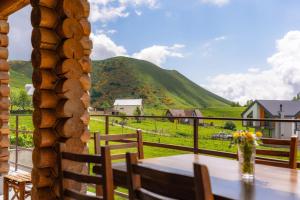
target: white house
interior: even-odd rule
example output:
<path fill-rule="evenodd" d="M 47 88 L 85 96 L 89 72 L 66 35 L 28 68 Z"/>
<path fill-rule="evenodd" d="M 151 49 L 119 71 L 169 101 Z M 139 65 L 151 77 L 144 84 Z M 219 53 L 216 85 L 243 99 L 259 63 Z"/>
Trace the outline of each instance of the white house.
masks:
<path fill-rule="evenodd" d="M 142 99 L 116 99 L 114 103 L 114 112 L 117 113 L 125 113 L 127 115 L 134 115 L 138 107 L 140 110 L 142 115 L 143 113 L 143 103 Z"/>
<path fill-rule="evenodd" d="M 25 90 L 28 96 L 33 96 L 34 90 L 35 90 L 33 84 L 26 84 L 25 86 Z"/>
<path fill-rule="evenodd" d="M 256 100 L 250 105 L 248 107 L 242 114 L 242 118 L 259 118 L 264 119 L 262 118 L 271 119 L 300 119 L 300 101 L 276 100 Z M 255 122 L 243 121 L 243 126 L 252 127 L 263 132 L 265 136 L 281 139 L 287 139 L 294 135 L 298 135 L 300 128 L 300 123 L 288 122 L 289 123 L 279 122 Z"/>

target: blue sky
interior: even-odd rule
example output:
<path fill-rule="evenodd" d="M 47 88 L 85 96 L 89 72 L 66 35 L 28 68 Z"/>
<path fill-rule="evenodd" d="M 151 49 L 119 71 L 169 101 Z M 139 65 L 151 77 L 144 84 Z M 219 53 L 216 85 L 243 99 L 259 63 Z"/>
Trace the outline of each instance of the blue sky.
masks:
<path fill-rule="evenodd" d="M 289 99 L 300 91 L 300 78 L 296 75 L 291 77 L 290 72 L 299 72 L 300 64 L 298 47 L 300 51 L 300 11 L 300 1 L 295 0 L 172 0 L 90 0 L 92 8 L 90 17 L 93 27 L 93 33 L 91 37 L 94 43 L 94 51 L 92 57 L 96 59 L 103 59 L 114 56 L 123 55 L 148 60 L 157 64 L 166 69 L 176 69 L 195 82 L 213 91 L 220 95 L 235 101 L 244 102 L 248 99 Z M 19 40 L 24 40 L 25 35 L 30 38 L 31 24 L 19 19 L 30 15 L 30 7 L 12 16 L 11 23 L 19 23 L 21 28 L 12 28 L 12 32 L 19 33 L 13 42 L 10 59 L 28 59 L 29 55 L 20 50 L 30 49 L 30 42 L 22 44 L 22 48 L 16 50 L 16 46 L 20 46 Z M 262 74 L 271 75 L 270 80 L 262 81 Z M 290 45 L 293 45 L 294 51 L 290 52 Z M 274 85 L 281 89 L 280 91 L 274 89 Z M 278 41 L 282 41 L 280 46 Z"/>

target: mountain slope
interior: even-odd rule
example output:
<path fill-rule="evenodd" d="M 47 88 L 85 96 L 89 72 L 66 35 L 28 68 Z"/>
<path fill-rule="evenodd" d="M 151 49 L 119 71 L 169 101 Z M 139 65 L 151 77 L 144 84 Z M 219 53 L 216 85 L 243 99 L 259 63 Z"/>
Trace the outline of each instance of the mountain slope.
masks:
<path fill-rule="evenodd" d="M 99 61 L 93 61 L 93 65 L 92 82 L 93 86 L 91 90 L 92 102 L 93 106 L 99 107 L 111 105 L 115 98 L 144 98 L 146 105 L 151 107 L 168 108 L 201 107 L 213 107 L 228 106 L 231 102 L 206 90 L 194 83 L 178 72 L 174 70 L 165 70 L 149 62 L 125 57 L 116 57 L 110 59 Z M 24 84 L 31 82 L 32 67 L 30 62 L 20 61 L 11 61 L 11 88 L 24 88 Z"/>
<path fill-rule="evenodd" d="M 160 107 L 211 107 L 226 106 L 230 104 L 231 102 L 208 91 L 194 83 L 175 70 L 165 70 L 149 62 L 125 57 L 117 57 L 109 59 L 94 62 L 93 70 L 93 83 L 95 87 L 93 87 L 92 92 L 94 103 L 106 101 L 112 102 L 113 99 L 117 97 L 124 98 L 143 98 L 150 105 Z"/>

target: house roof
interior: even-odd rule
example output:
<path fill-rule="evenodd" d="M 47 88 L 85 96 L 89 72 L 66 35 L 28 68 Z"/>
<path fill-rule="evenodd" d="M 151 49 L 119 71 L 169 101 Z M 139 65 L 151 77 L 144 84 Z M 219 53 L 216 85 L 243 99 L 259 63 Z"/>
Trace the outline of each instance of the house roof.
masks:
<path fill-rule="evenodd" d="M 142 99 L 116 99 L 114 103 L 114 106 L 119 106 L 117 105 L 126 106 L 141 106 L 142 104 Z"/>
<path fill-rule="evenodd" d="M 280 109 L 280 105 L 282 105 L 282 110 L 285 116 L 292 117 L 297 116 L 300 112 L 300 101 L 282 100 L 256 100 L 241 114 L 243 115 L 248 110 L 256 103 L 257 103 L 263 107 L 264 107 L 266 111 L 272 115 L 274 117 L 279 116 Z"/>
<path fill-rule="evenodd" d="M 202 117 L 202 114 L 200 110 L 196 109 L 170 109 L 166 112 L 172 113 L 170 114 L 174 117 L 191 117 L 193 116 L 192 113 L 195 113 L 197 117 Z"/>

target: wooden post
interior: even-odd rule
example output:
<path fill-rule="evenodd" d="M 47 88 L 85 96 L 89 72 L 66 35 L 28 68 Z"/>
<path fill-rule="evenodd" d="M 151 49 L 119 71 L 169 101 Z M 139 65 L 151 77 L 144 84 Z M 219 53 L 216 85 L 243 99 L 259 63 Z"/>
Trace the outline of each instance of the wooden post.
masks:
<path fill-rule="evenodd" d="M 137 135 L 138 151 L 138 158 L 140 159 L 144 159 L 143 143 L 142 133 L 141 129 L 137 129 Z"/>
<path fill-rule="evenodd" d="M 85 190 L 84 185 L 78 184 L 74 188 L 74 183 L 68 180 L 63 180 L 56 174 L 58 162 L 56 160 L 57 153 L 54 148 L 56 141 L 65 141 L 61 145 L 62 150 L 67 152 L 82 153 L 88 152 L 87 145 L 89 138 L 88 124 L 89 122 L 89 115 L 87 109 L 90 103 L 89 90 L 91 86 L 91 82 L 89 74 L 91 71 L 91 61 L 90 56 L 92 44 L 89 38 L 90 30 L 90 23 L 88 22 L 89 10 L 89 5 L 88 0 L 31 0 L 32 9 L 31 20 L 33 27 L 32 38 L 31 42 L 33 47 L 32 58 L 32 62 L 34 69 L 32 80 L 35 88 L 33 101 L 34 107 L 34 113 L 33 118 L 35 131 L 34 132 L 34 142 L 35 146 L 33 154 L 33 164 L 35 169 L 32 173 L 32 180 L 47 180 L 42 184 L 38 184 L 39 181 L 33 181 L 32 199 L 60 199 L 60 193 L 56 191 L 55 183 L 64 183 L 65 188 L 81 191 Z M 81 173 L 86 171 L 83 163 L 66 162 L 61 163 L 63 169 Z"/>
<path fill-rule="evenodd" d="M 18 149 L 19 133 L 19 115 L 16 115 L 16 139 L 15 144 L 16 142 L 15 147 L 15 152 L 16 150 L 15 155 L 15 171 L 19 170 L 18 169 Z"/>
<path fill-rule="evenodd" d="M 105 117 L 105 134 L 108 135 L 109 133 L 109 117 L 107 114 Z M 109 141 L 105 141 L 105 144 L 108 145 L 109 145 Z"/>
<path fill-rule="evenodd" d="M 2 139 L 0 140 L 7 138 L 9 133 L 9 125 L 8 127 L 9 114 L 10 102 L 9 98 L 10 90 L 8 82 L 9 84 L 9 65 L 7 61 L 8 57 L 8 39 L 9 25 L 7 21 L 7 18 L 0 18 L 0 37 L 2 38 L 0 44 L 0 74 L 1 72 L 0 81 L 0 100 L 1 102 L 5 102 L 0 108 L 1 117 L 0 122 L 0 135 Z M 9 171 L 9 167 L 8 161 L 9 155 L 5 153 L 1 153 L 3 154 L 0 154 L 1 160 L 0 174 L 5 174 Z M 1 145 L 0 144 L 0 149 L 4 150 L 8 150 L 9 146 L 8 142 L 4 142 L 0 141 Z M 3 152 L 9 152 L 7 151 L 0 151 Z"/>
<path fill-rule="evenodd" d="M 193 131 L 194 147 L 194 153 L 197 154 L 198 154 L 199 150 L 198 139 L 199 139 L 198 132 L 199 124 L 199 120 L 198 118 L 194 118 L 193 121 Z"/>
<path fill-rule="evenodd" d="M 295 169 L 297 168 L 297 155 L 298 147 L 297 149 L 298 145 L 298 137 L 296 136 L 292 136 L 291 138 L 290 149 L 290 153 L 289 164 L 290 168 Z"/>

